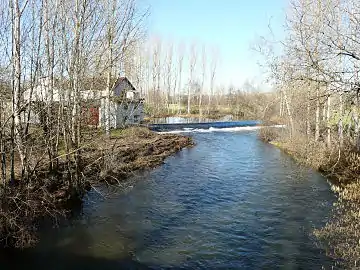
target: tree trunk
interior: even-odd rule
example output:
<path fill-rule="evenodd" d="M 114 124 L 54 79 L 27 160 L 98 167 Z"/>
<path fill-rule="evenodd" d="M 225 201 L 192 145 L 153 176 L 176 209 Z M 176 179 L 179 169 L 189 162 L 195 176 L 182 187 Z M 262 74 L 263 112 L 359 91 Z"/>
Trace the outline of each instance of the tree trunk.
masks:
<path fill-rule="evenodd" d="M 202 76 L 201 87 L 199 95 L 199 102 L 198 107 L 199 105 L 199 111 L 200 119 L 202 116 L 202 98 L 204 90 L 205 77 L 206 69 L 206 56 L 205 47 L 203 47 L 202 54 Z"/>
<path fill-rule="evenodd" d="M 358 110 L 359 109 L 355 108 L 353 110 L 354 129 L 354 135 L 355 143 L 357 151 L 360 151 L 360 128 L 359 117 Z"/>
<path fill-rule="evenodd" d="M 112 78 L 113 60 L 113 54 L 114 24 L 115 0 L 112 0 L 112 6 L 110 3 L 111 0 L 108 0 L 108 16 L 107 20 L 108 25 L 107 32 L 108 57 L 107 76 L 107 87 L 105 103 L 105 132 L 107 137 L 110 137 L 111 121 L 111 94 L 112 86 L 111 82 Z"/>
<path fill-rule="evenodd" d="M 315 121 L 315 141 L 318 141 L 320 136 L 320 100 L 319 93 L 320 89 L 318 84 L 316 87 L 316 104 Z"/>
<path fill-rule="evenodd" d="M 111 108 L 110 104 L 111 94 L 111 72 L 110 67 L 107 73 L 107 85 L 106 89 L 107 89 L 106 93 L 105 104 L 105 132 L 107 137 L 110 137 L 111 119 Z"/>
<path fill-rule="evenodd" d="M 20 26 L 21 14 L 18 0 L 12 0 L 12 8 L 13 22 L 12 39 L 13 45 L 12 49 L 13 57 L 13 93 L 13 112 L 12 110 L 13 117 L 15 142 L 18 152 L 21 164 L 21 175 L 23 178 L 26 173 L 25 159 L 25 155 L 23 141 L 23 132 L 21 122 L 21 30 Z M 12 175 L 11 181 L 14 182 L 14 175 Z"/>
<path fill-rule="evenodd" d="M 331 145 L 331 128 L 330 124 L 331 108 L 331 98 L 330 94 L 328 94 L 327 99 L 327 110 L 326 115 L 327 131 L 327 145 L 330 149 Z"/>
<path fill-rule="evenodd" d="M 311 132 L 310 114 L 311 104 L 310 105 L 311 98 L 311 94 L 310 83 L 308 84 L 307 95 L 307 104 L 306 121 L 306 130 L 307 138 L 310 138 Z"/>
<path fill-rule="evenodd" d="M 190 83 L 188 87 L 188 92 L 187 107 L 187 114 L 190 114 L 191 112 L 191 86 L 192 82 L 190 80 Z"/>
<path fill-rule="evenodd" d="M 340 147 L 344 146 L 343 145 L 343 97 L 342 92 L 339 97 L 340 106 L 339 111 L 339 115 L 338 130 L 338 134 Z"/>
<path fill-rule="evenodd" d="M 194 78 L 194 74 L 197 58 L 195 46 L 195 44 L 193 44 L 191 48 L 190 67 L 190 77 L 188 89 L 188 96 L 187 109 L 187 113 L 190 114 L 191 112 L 191 99 L 192 95 L 191 91 L 194 83 L 195 82 Z"/>
<path fill-rule="evenodd" d="M 284 98 L 284 100 L 286 107 L 289 120 L 290 124 L 290 137 L 292 137 L 294 132 L 294 124 L 291 110 L 291 106 L 287 97 L 286 91 L 284 90 L 282 90 Z"/>
<path fill-rule="evenodd" d="M 283 115 L 283 96 L 281 92 L 280 93 L 280 97 L 279 112 L 279 117 L 281 118 Z"/>
<path fill-rule="evenodd" d="M 181 61 L 179 65 L 179 78 L 178 93 L 178 113 L 181 113 L 181 91 L 182 75 L 182 59 L 179 61 Z"/>

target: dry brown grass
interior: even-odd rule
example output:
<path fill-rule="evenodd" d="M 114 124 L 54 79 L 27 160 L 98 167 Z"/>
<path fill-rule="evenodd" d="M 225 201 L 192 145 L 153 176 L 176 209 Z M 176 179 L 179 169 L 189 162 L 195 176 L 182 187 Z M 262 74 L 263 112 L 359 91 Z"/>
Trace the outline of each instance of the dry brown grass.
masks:
<path fill-rule="evenodd" d="M 337 193 L 338 199 L 334 207 L 332 218 L 329 221 L 323 228 L 315 231 L 315 235 L 324 243 L 328 246 L 327 250 L 329 255 L 341 261 L 344 267 L 355 269 L 360 269 L 360 181 L 360 154 L 355 152 L 352 147 L 348 146 L 338 153 L 340 153 L 335 163 L 328 167 L 328 172 L 336 182 L 336 185 L 332 185 L 332 190 Z"/>
<path fill-rule="evenodd" d="M 180 150 L 185 147 L 192 146 L 194 142 L 189 138 L 184 136 L 172 134 L 157 134 L 145 128 L 135 127 L 124 130 L 113 132 L 110 139 L 103 137 L 94 142 L 93 147 L 88 153 L 87 160 L 88 165 L 87 168 L 91 170 L 91 175 L 96 175 L 100 180 L 115 184 L 122 181 L 132 175 L 137 171 L 152 168 L 162 164 L 165 158 Z"/>
<path fill-rule="evenodd" d="M 261 140 L 265 141 L 266 142 L 271 142 L 276 140 L 279 139 L 280 133 L 278 129 L 276 128 L 268 127 L 264 127 L 260 129 L 258 134 Z"/>
<path fill-rule="evenodd" d="M 315 236 L 327 247 L 327 253 L 332 257 L 339 260 L 345 268 L 359 269 L 360 249 L 360 206 L 359 201 L 360 195 L 360 187 L 359 183 L 350 183 L 340 190 L 336 188 L 333 189 L 338 192 L 338 200 L 334 207 L 333 215 L 329 222 L 322 228 L 314 231 Z"/>
<path fill-rule="evenodd" d="M 60 208 L 58 198 L 59 192 L 50 192 L 47 185 L 41 181 L 37 182 L 34 181 L 31 185 L 20 183 L 15 187 L 5 186 L 1 186 L 0 207 L 0 243 L 1 247 L 7 247 L 24 248 L 33 246 L 37 241 L 37 229 L 36 222 L 43 218 L 52 219 L 56 224 L 58 219 L 66 214 L 65 208 Z"/>

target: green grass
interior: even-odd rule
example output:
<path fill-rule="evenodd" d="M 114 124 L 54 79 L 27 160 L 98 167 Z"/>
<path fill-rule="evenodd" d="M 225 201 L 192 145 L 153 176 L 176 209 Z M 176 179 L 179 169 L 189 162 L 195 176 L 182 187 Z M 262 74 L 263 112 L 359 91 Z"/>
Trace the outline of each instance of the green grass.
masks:
<path fill-rule="evenodd" d="M 112 129 L 110 132 L 110 136 L 113 137 L 118 137 L 122 136 L 126 134 L 126 129 Z"/>

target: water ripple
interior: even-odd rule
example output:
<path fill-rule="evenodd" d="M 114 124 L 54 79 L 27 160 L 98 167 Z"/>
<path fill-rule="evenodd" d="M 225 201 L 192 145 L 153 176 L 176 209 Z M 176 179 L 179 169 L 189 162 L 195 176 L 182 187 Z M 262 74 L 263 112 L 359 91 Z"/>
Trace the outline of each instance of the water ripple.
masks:
<path fill-rule="evenodd" d="M 55 236 L 53 230 L 46 241 L 41 242 L 36 252 L 40 254 L 54 250 L 59 254 L 66 254 L 56 264 L 61 266 L 74 259 L 72 254 L 80 252 L 90 258 L 102 258 L 114 263 L 103 264 L 129 269 L 306 269 L 321 269 L 322 265 L 329 268 L 332 263 L 316 246 L 310 236 L 311 230 L 324 224 L 334 199 L 325 180 L 320 174 L 300 166 L 272 146 L 265 144 L 258 140 L 254 131 L 230 132 L 213 132 L 209 133 L 193 133 L 194 139 L 197 144 L 195 148 L 185 150 L 167 160 L 163 166 L 144 176 L 131 190 L 115 194 L 106 200 L 97 200 L 95 194 L 90 194 L 90 199 L 95 203 L 86 203 L 82 215 L 73 221 L 73 226 L 60 229 Z M 81 269 L 98 269 L 97 265 L 89 259 L 92 264 L 84 264 Z"/>

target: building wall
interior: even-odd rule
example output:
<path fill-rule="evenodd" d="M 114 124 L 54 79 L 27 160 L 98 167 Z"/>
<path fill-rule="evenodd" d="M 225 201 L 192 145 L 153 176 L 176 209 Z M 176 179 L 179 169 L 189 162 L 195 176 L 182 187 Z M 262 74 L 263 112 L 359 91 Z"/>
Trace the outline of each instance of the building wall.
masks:
<path fill-rule="evenodd" d="M 126 91 L 124 103 L 110 102 L 110 114 L 108 117 L 106 107 L 106 91 L 91 91 L 89 90 L 80 92 L 82 101 L 88 101 L 89 105 L 83 108 L 82 108 L 84 115 L 88 118 L 84 119 L 84 124 L 96 125 L 97 122 L 95 118 L 98 112 L 98 122 L 99 126 L 104 128 L 108 118 L 110 116 L 110 128 L 120 128 L 129 124 L 140 124 L 144 117 L 144 106 L 140 97 L 140 95 L 126 78 L 120 80 L 111 94 L 113 96 L 121 97 L 123 91 Z M 50 94 L 50 81 L 44 77 L 34 89 L 31 98 L 30 95 L 30 89 L 27 89 L 24 94 L 24 102 L 39 102 L 44 103 L 44 105 L 50 101 L 49 92 Z M 52 101 L 55 103 L 68 101 L 66 95 L 62 96 L 64 90 L 60 91 L 58 88 L 54 87 Z M 35 124 L 40 124 L 40 113 L 34 110 L 30 118 L 30 123 Z M 21 117 L 23 122 L 27 121 L 25 114 Z M 99 108 L 97 112 L 97 107 Z"/>
<path fill-rule="evenodd" d="M 119 83 L 117 84 L 113 90 L 113 95 L 116 96 L 120 96 L 123 90 L 124 91 L 135 90 L 135 88 L 131 85 L 127 79 L 121 79 Z"/>
<path fill-rule="evenodd" d="M 135 102 L 117 103 L 111 102 L 110 109 L 110 128 L 122 128 L 127 125 L 132 124 L 140 124 L 144 117 L 144 113 L 143 112 L 144 106 L 142 102 Z M 99 112 L 100 122 L 100 126 L 104 128 L 106 125 L 107 113 L 105 109 L 105 99 L 101 101 L 101 106 Z"/>
<path fill-rule="evenodd" d="M 34 87 L 33 91 L 30 89 L 26 89 L 24 92 L 24 101 L 27 103 L 31 101 L 34 102 L 50 102 L 50 99 L 54 102 L 68 102 L 69 98 L 66 89 L 60 89 L 57 84 L 52 88 L 51 87 L 49 78 L 41 78 L 38 85 Z M 82 101 L 99 101 L 102 95 L 102 91 L 92 90 L 80 90 L 80 97 Z M 70 99 L 74 98 L 72 91 Z M 52 99 L 51 99 L 50 94 L 51 90 L 52 89 Z"/>
<path fill-rule="evenodd" d="M 28 120 L 28 109 L 21 114 L 21 119 L 22 123 L 26 123 L 29 122 L 31 124 L 40 124 L 40 118 L 39 113 L 34 110 L 33 109 L 30 113 L 30 117 Z"/>
<path fill-rule="evenodd" d="M 127 103 L 121 103 L 117 104 L 117 115 L 116 128 L 120 128 L 126 125 L 131 124 L 140 124 L 143 119 L 143 106 L 142 102 L 131 102 Z"/>
<path fill-rule="evenodd" d="M 106 99 L 104 98 L 105 99 L 101 99 L 99 111 L 99 116 L 100 120 L 99 122 L 99 126 L 105 128 L 107 123 L 106 124 L 108 117 L 108 113 L 106 109 Z M 112 101 L 110 104 L 110 128 L 116 128 L 116 103 L 115 105 Z"/>
<path fill-rule="evenodd" d="M 83 107 L 82 110 L 82 118 L 83 124 L 97 127 L 99 124 L 99 107 L 93 106 L 89 106 L 87 107 Z"/>

